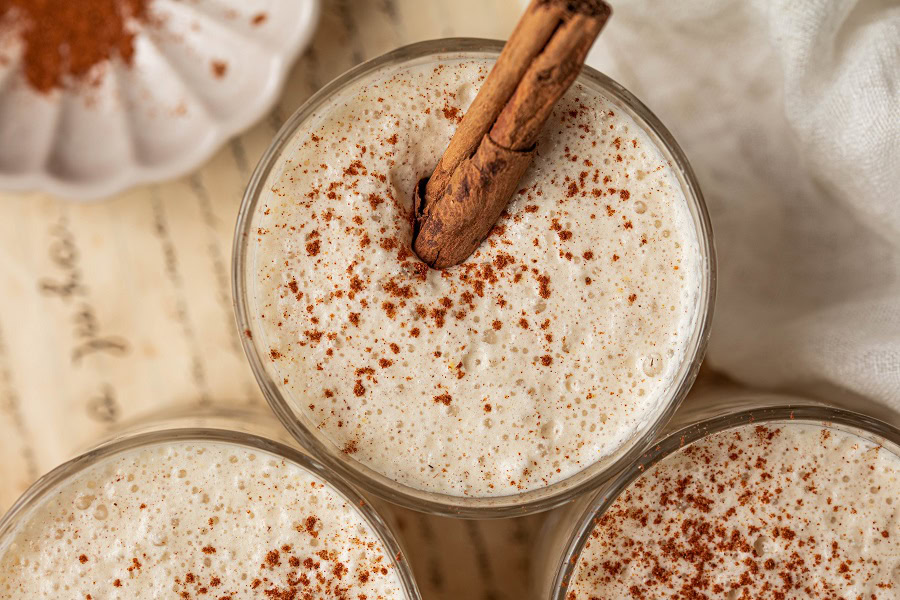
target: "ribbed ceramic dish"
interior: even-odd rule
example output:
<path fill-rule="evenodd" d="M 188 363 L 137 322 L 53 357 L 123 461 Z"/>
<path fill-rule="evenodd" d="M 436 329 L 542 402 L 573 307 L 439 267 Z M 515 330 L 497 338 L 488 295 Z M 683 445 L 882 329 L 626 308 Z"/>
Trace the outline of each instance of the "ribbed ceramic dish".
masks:
<path fill-rule="evenodd" d="M 89 200 L 108 196 L 135 185 L 169 179 L 193 170 L 213 154 L 224 142 L 259 119 L 275 103 L 293 60 L 309 41 L 318 17 L 319 0 L 153 0 L 154 24 L 135 24 L 134 64 L 127 66 L 115 59 L 97 67 L 104 70 L 96 85 L 82 85 L 40 94 L 28 87 L 21 70 L 21 47 L 15 34 L 0 35 L 0 129 L 0 189 L 45 192 L 77 200 Z"/>

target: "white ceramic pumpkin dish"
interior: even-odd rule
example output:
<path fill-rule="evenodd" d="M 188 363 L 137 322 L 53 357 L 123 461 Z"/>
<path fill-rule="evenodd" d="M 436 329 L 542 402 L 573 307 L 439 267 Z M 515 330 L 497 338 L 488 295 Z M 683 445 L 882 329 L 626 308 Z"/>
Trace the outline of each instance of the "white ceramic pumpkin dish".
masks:
<path fill-rule="evenodd" d="M 22 44 L 11 28 L 0 33 L 0 159 L 0 189 L 41 191 L 79 200 L 105 197 L 132 186 L 176 177 L 197 167 L 230 138 L 263 116 L 276 101 L 292 62 L 311 37 L 318 16 L 319 0 L 152 0 L 153 23 L 128 23 L 135 33 L 132 65 L 126 65 L 116 57 L 95 67 L 102 70 L 94 84 L 68 86 L 41 94 L 28 85 L 22 70 Z"/>

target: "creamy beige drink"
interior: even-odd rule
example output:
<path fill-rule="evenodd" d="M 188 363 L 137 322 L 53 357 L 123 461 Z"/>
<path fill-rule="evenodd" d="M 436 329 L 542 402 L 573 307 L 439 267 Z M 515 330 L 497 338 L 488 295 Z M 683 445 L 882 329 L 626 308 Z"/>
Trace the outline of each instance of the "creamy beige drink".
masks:
<path fill-rule="evenodd" d="M 613 454 L 646 428 L 672 400 L 684 364 L 693 359 L 692 339 L 705 315 L 700 301 L 705 264 L 696 226 L 675 170 L 644 130 L 612 100 L 577 82 L 557 105 L 537 145 L 537 155 L 517 194 L 487 240 L 465 263 L 442 271 L 429 269 L 410 251 L 410 209 L 415 181 L 430 173 L 493 63 L 489 59 L 447 56 L 443 59 L 384 68 L 336 93 L 300 126 L 276 162 L 256 206 L 247 238 L 248 339 L 258 349 L 269 375 L 297 418 L 349 457 L 404 485 L 452 496 L 497 497 L 554 485 Z"/>
<path fill-rule="evenodd" d="M 277 455 L 241 445 L 204 440 L 160 443 L 114 455 L 91 466 L 64 482 L 17 518 L 17 526 L 0 540 L 0 598 L 147 599 L 341 598 L 394 599 L 407 598 L 393 562 L 376 533 L 352 502 L 314 473 Z"/>
<path fill-rule="evenodd" d="M 577 562 L 565 598 L 572 600 L 600 598 L 719 598 L 748 600 L 760 598 L 803 599 L 809 598 L 886 600 L 900 595 L 900 459 L 892 451 L 842 429 L 789 423 L 745 426 L 716 433 L 671 454 L 634 481 L 598 520 Z"/>

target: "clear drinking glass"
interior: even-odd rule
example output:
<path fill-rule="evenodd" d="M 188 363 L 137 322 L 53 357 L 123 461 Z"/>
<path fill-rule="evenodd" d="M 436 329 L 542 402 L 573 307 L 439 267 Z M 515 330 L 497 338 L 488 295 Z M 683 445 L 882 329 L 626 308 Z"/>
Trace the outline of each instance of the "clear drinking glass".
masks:
<path fill-rule="evenodd" d="M 749 424 L 809 424 L 848 432 L 880 445 L 886 450 L 900 456 L 900 429 L 868 416 L 850 411 L 794 399 L 795 404 L 783 404 L 788 397 L 750 393 L 741 395 L 739 405 L 755 407 L 749 410 L 736 410 L 736 403 L 725 397 L 707 407 L 707 416 L 671 433 L 650 449 L 592 497 L 581 498 L 570 506 L 552 515 L 544 525 L 535 553 L 533 590 L 535 598 L 547 600 L 566 600 L 568 582 L 573 573 L 585 544 L 588 540 L 597 520 L 633 482 L 654 465 L 685 446 L 716 433 Z M 781 404 L 773 406 L 779 399 Z M 718 415 L 709 418 L 708 414 Z"/>
<path fill-rule="evenodd" d="M 278 376 L 264 359 L 268 352 L 251 309 L 250 290 L 254 289 L 254 258 L 249 241 L 256 230 L 255 219 L 261 196 L 278 174 L 276 168 L 283 153 L 289 150 L 294 134 L 323 107 L 351 86 L 386 69 L 434 63 L 444 58 L 496 59 L 503 45 L 498 41 L 459 38 L 423 42 L 401 48 L 357 66 L 325 86 L 298 109 L 283 126 L 258 164 L 248 185 L 238 217 L 233 248 L 232 279 L 236 316 L 243 346 L 255 375 L 271 407 L 294 437 L 317 459 L 363 489 L 396 504 L 428 513 L 462 517 L 479 518 L 516 516 L 551 508 L 598 487 L 643 452 L 676 410 L 694 381 L 707 344 L 715 294 L 715 255 L 709 218 L 696 178 L 685 156 L 669 132 L 641 102 L 619 84 L 590 67 L 585 66 L 578 80 L 583 85 L 604 95 L 642 127 L 673 167 L 687 200 L 700 248 L 702 275 L 694 327 L 684 358 L 667 399 L 643 428 L 614 453 L 567 479 L 546 487 L 503 497 L 461 497 L 425 491 L 397 483 L 342 452 L 295 409 Z"/>
<path fill-rule="evenodd" d="M 161 412 L 123 425 L 122 429 L 112 438 L 52 470 L 29 487 L 0 520 L 0 554 L 31 511 L 84 470 L 120 454 L 138 449 L 167 443 L 186 442 L 225 444 L 269 453 L 294 463 L 329 485 L 345 498 L 378 537 L 391 561 L 400 580 L 407 600 L 422 600 L 407 560 L 392 531 L 375 509 L 350 485 L 319 462 L 297 449 L 296 445 L 278 421 L 267 410 L 247 408 L 223 408 L 209 409 L 187 408 Z"/>

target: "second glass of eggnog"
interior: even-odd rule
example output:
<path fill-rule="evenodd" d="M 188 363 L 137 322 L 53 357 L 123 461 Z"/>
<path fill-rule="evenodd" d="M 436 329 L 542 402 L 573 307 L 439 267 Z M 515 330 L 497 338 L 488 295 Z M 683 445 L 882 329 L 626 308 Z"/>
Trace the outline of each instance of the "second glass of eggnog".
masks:
<path fill-rule="evenodd" d="M 363 598 L 386 600 L 421 600 L 407 562 L 386 524 L 356 491 L 313 459 L 278 441 L 283 428 L 268 412 L 220 409 L 210 411 L 169 413 L 134 424 L 116 438 L 58 467 L 37 481 L 0 520 L 0 598 L 148 599 L 174 597 L 185 599 L 218 598 Z"/>

